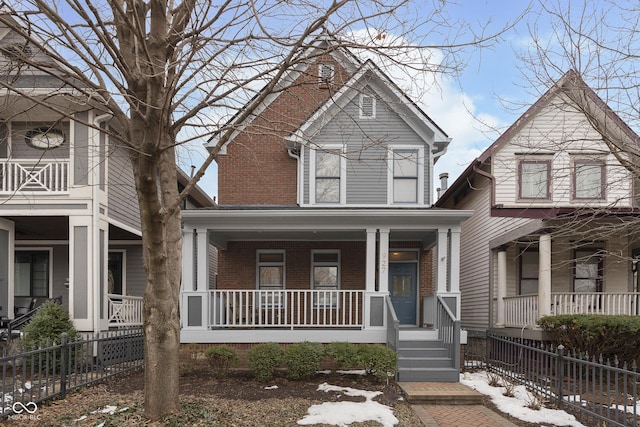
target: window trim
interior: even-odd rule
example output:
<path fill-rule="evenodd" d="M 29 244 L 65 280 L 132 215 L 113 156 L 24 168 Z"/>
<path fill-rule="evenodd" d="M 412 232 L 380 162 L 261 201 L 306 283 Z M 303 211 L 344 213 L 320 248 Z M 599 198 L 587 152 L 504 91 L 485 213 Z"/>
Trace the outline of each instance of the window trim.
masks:
<path fill-rule="evenodd" d="M 571 196 L 573 201 L 597 201 L 606 200 L 606 164 L 603 160 L 595 159 L 577 158 L 572 161 L 571 170 L 571 179 L 572 189 Z M 600 197 L 578 197 L 577 192 L 577 168 L 582 165 L 600 165 Z"/>
<path fill-rule="evenodd" d="M 552 176 L 551 172 L 552 164 L 552 159 L 540 159 L 536 160 L 528 159 L 519 159 L 518 162 L 518 173 L 517 177 L 518 181 L 518 200 L 535 201 L 551 201 L 551 182 Z M 535 197 L 523 196 L 522 192 L 523 190 L 523 164 L 546 164 L 547 168 L 546 187 L 546 195 L 543 197 Z"/>
<path fill-rule="evenodd" d="M 127 252 L 126 249 L 109 249 L 107 255 L 108 257 L 112 253 L 121 253 L 122 255 L 121 263 L 122 273 L 122 295 L 127 295 L 127 282 L 126 277 L 127 279 L 126 256 Z M 108 290 L 108 274 L 109 270 L 107 265 L 107 293 L 111 293 Z"/>
<path fill-rule="evenodd" d="M 15 257 L 16 252 L 48 252 L 48 294 L 47 298 L 52 298 L 53 292 L 53 247 L 26 247 L 16 246 L 14 249 L 14 266 L 16 261 Z M 15 294 L 15 276 L 13 285 L 14 291 L 14 297 L 20 297 L 43 298 L 45 297 L 24 296 Z M 30 291 L 31 294 L 31 288 Z"/>
<path fill-rule="evenodd" d="M 389 147 L 387 163 L 388 164 L 387 193 L 387 205 L 404 206 L 409 206 L 424 205 L 424 199 L 425 185 L 424 181 L 425 177 L 425 154 L 424 147 L 417 147 L 414 145 L 395 145 Z M 415 202 L 395 202 L 394 186 L 395 180 L 394 170 L 395 154 L 398 151 L 417 151 L 417 157 L 418 161 L 417 166 L 417 184 L 416 189 L 417 193 Z"/>
<path fill-rule="evenodd" d="M 315 286 L 315 267 L 330 266 L 328 267 L 336 266 L 337 268 L 335 291 L 339 291 L 341 288 L 341 251 L 338 249 L 319 249 L 317 250 L 311 250 L 310 267 L 310 288 L 313 290 L 334 290 L 332 289 L 317 289 Z M 314 308 L 339 308 L 339 298 L 337 293 L 336 295 L 336 301 L 331 301 L 328 305 L 326 302 L 320 303 L 316 298 L 314 293 L 314 299 L 313 304 Z M 314 256 L 319 253 L 326 254 L 333 254 L 337 255 L 337 262 L 317 262 L 314 260 Z"/>
<path fill-rule="evenodd" d="M 266 267 L 273 266 L 282 267 L 282 283 L 279 289 L 283 290 L 286 289 L 286 251 L 283 249 L 271 249 L 267 250 L 263 249 L 258 249 L 260 250 L 256 250 L 256 290 L 279 290 L 277 289 L 265 289 L 261 286 L 260 277 L 260 267 L 264 266 Z M 282 254 L 282 261 L 274 262 L 261 262 L 259 256 L 263 254 Z"/>
<path fill-rule="evenodd" d="M 376 99 L 373 95 L 365 93 L 360 93 L 359 98 L 359 119 L 369 120 L 370 119 L 376 119 L 376 110 L 377 104 Z M 371 99 L 371 114 L 365 114 L 364 105 L 365 99 Z"/>
<path fill-rule="evenodd" d="M 538 290 L 539 288 L 539 247 L 522 247 L 519 251 L 520 254 L 518 262 L 518 296 L 530 295 L 534 295 L 539 292 L 531 293 L 524 294 L 522 291 L 522 280 L 533 280 L 535 279 L 538 283 Z M 526 252 L 527 253 L 535 254 L 537 261 L 538 271 L 535 277 L 524 277 L 522 264 L 524 259 L 523 256 Z"/>
<path fill-rule="evenodd" d="M 594 247 L 590 246 L 588 247 L 584 247 L 574 248 L 572 252 L 572 292 L 576 293 L 576 273 L 578 262 L 578 252 L 591 252 L 590 256 L 595 256 L 599 257 L 598 264 L 598 273 L 596 279 L 596 293 L 602 293 L 604 286 L 604 248 L 600 247 Z"/>
<path fill-rule="evenodd" d="M 311 150 L 309 164 L 310 171 L 309 188 L 309 203 L 312 205 L 322 205 L 329 206 L 342 205 L 346 204 L 346 160 L 344 156 L 344 146 L 340 145 L 325 145 Z M 339 151 L 339 162 L 340 176 L 338 177 L 339 181 L 339 200 L 336 202 L 318 202 L 316 196 L 316 189 L 317 181 L 316 174 L 317 170 L 316 159 L 318 151 L 326 152 L 333 151 Z"/>

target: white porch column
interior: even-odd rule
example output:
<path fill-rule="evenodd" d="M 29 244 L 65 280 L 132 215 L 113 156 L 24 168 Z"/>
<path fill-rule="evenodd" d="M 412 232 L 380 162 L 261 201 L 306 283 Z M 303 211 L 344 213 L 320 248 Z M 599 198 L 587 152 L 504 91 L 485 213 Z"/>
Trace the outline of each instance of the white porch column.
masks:
<path fill-rule="evenodd" d="M 182 291 L 191 291 L 195 290 L 194 283 L 194 233 L 194 229 L 184 228 L 183 232 L 182 265 Z"/>
<path fill-rule="evenodd" d="M 450 229 L 449 250 L 449 255 L 450 259 L 449 266 L 449 293 L 460 293 L 460 239 L 461 231 L 460 227 Z"/>
<path fill-rule="evenodd" d="M 366 292 L 375 292 L 375 284 L 376 256 L 375 258 L 376 250 L 376 239 L 377 229 L 366 229 L 366 279 L 365 288 Z"/>
<path fill-rule="evenodd" d="M 447 292 L 447 280 L 448 236 L 448 229 L 438 229 L 437 246 L 436 250 L 437 254 L 436 265 L 436 294 L 443 294 Z"/>
<path fill-rule="evenodd" d="M 539 266 L 538 289 L 538 318 L 551 314 L 551 236 L 548 234 L 542 234 L 539 239 Z"/>
<path fill-rule="evenodd" d="M 197 286 L 196 290 L 201 291 L 207 291 L 209 287 L 209 254 L 208 233 L 207 229 L 196 229 L 197 247 Z"/>
<path fill-rule="evenodd" d="M 496 327 L 505 327 L 505 303 L 504 298 L 506 297 L 507 283 L 507 264 L 506 247 L 503 246 L 498 249 L 497 256 L 497 285 L 496 318 Z"/>
<path fill-rule="evenodd" d="M 389 291 L 389 276 L 388 272 L 389 262 L 389 237 L 390 229 L 380 229 L 379 250 L 379 285 L 378 292 L 387 294 Z"/>

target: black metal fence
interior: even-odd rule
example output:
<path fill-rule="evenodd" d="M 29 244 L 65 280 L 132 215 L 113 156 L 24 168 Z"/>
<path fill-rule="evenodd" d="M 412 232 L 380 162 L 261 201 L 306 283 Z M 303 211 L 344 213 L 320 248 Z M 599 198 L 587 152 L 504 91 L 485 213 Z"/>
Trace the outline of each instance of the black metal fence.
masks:
<path fill-rule="evenodd" d="M 69 391 L 123 373 L 143 367 L 143 335 L 141 327 L 122 330 L 103 332 L 79 339 L 70 341 L 66 334 L 61 334 L 60 342 L 38 348 L 14 350 L 10 344 L 4 349 L 0 364 L 2 370 L 0 395 L 1 413 L 3 417 L 30 412 L 41 402 L 56 397 L 64 398 Z"/>
<path fill-rule="evenodd" d="M 488 372 L 499 375 L 514 384 L 521 384 L 541 398 L 577 416 L 584 424 L 598 426 L 638 426 L 640 407 L 638 391 L 640 384 L 640 375 L 634 362 L 631 366 L 599 357 L 566 352 L 562 346 L 554 347 L 533 342 L 490 335 L 486 342 L 485 354 L 467 354 L 465 360 L 466 365 L 477 367 L 479 359 L 483 360 Z"/>

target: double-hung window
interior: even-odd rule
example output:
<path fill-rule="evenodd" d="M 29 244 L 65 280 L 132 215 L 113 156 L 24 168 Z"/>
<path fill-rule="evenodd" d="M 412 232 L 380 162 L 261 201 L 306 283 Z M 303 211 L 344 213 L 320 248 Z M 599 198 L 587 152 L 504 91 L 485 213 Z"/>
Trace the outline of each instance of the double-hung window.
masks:
<path fill-rule="evenodd" d="M 337 307 L 338 301 L 338 296 L 340 268 L 340 251 L 312 251 L 312 286 L 315 292 L 314 305 L 317 307 Z"/>
<path fill-rule="evenodd" d="M 261 302 L 262 306 L 271 307 L 278 307 L 281 305 L 283 298 L 282 292 L 278 292 L 285 288 L 285 251 L 257 251 L 257 287 L 261 292 L 262 297 Z"/>
<path fill-rule="evenodd" d="M 339 204 L 344 202 L 343 179 L 344 174 L 343 167 L 344 160 L 341 149 L 335 148 L 325 148 L 313 151 L 315 183 L 313 184 L 314 200 L 316 204 Z"/>
<path fill-rule="evenodd" d="M 419 203 L 420 199 L 419 195 L 421 174 L 420 150 L 416 149 L 394 149 L 392 153 L 392 199 L 392 203 Z"/>
<path fill-rule="evenodd" d="M 519 288 L 519 295 L 523 295 L 538 294 L 539 267 L 539 253 L 537 249 L 528 248 L 521 251 L 520 255 Z"/>
<path fill-rule="evenodd" d="M 549 200 L 551 196 L 550 190 L 551 172 L 551 160 L 532 161 L 528 160 L 521 160 L 518 165 L 519 179 L 519 199 L 536 199 Z"/>
<path fill-rule="evenodd" d="M 602 292 L 603 286 L 603 258 L 601 249 L 576 249 L 574 255 L 574 265 L 573 284 L 574 292 Z"/>
<path fill-rule="evenodd" d="M 605 199 L 605 189 L 606 179 L 604 162 L 597 160 L 592 160 L 578 159 L 573 162 L 573 199 Z"/>

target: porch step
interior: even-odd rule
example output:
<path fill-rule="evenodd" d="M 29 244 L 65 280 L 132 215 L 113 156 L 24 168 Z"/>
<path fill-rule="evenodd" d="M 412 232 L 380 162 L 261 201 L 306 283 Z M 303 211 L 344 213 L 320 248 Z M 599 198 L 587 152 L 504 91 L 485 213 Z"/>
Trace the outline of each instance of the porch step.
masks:
<path fill-rule="evenodd" d="M 399 382 L 398 384 L 403 391 L 408 402 L 412 404 L 436 404 L 459 405 L 482 404 L 484 395 L 460 383 L 448 382 Z"/>
<path fill-rule="evenodd" d="M 454 364 L 442 342 L 437 340 L 417 340 L 401 340 L 397 349 L 398 359 L 398 381 L 413 382 L 459 382 L 459 369 Z"/>

